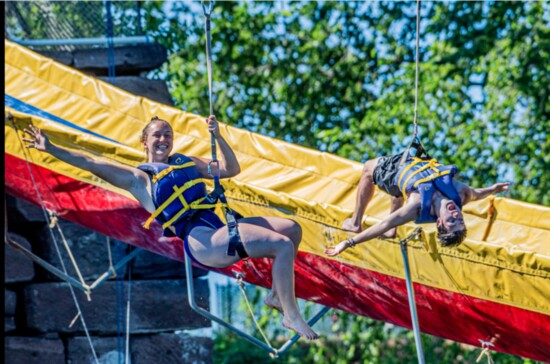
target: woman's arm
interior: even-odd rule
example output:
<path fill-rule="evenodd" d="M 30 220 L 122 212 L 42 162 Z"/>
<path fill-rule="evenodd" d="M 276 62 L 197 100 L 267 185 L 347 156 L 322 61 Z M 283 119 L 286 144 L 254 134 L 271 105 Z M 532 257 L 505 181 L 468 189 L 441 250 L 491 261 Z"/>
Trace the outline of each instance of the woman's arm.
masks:
<path fill-rule="evenodd" d="M 400 208 L 376 224 L 365 230 L 352 238 L 353 245 L 365 242 L 380 236 L 389 230 L 398 226 L 400 226 L 408 222 L 413 221 L 418 217 L 419 204 L 413 203 L 409 203 Z M 326 248 L 324 252 L 329 256 L 334 256 L 339 254 L 351 246 L 349 238 L 337 245 Z"/>
<path fill-rule="evenodd" d="M 220 172 L 220 178 L 230 178 L 240 173 L 240 165 L 232 149 L 226 141 L 221 135 L 219 130 L 219 126 L 215 117 L 213 115 L 206 119 L 209 130 L 214 136 L 218 146 L 220 154 L 220 158 L 218 160 L 218 166 L 212 164 L 212 174 L 216 174 L 219 167 Z M 210 177 L 207 172 L 209 160 L 197 157 L 191 157 L 195 162 L 201 174 L 205 177 Z"/>
<path fill-rule="evenodd" d="M 127 166 L 117 165 L 103 161 L 96 160 L 82 153 L 62 148 L 51 143 L 45 134 L 39 129 L 30 124 L 30 129 L 24 129 L 24 132 L 28 134 L 31 138 L 23 138 L 27 148 L 34 148 L 40 151 L 46 152 L 59 159 L 69 164 L 88 171 L 115 186 L 128 191 L 133 195 L 147 208 L 144 203 L 147 181 L 147 176 L 143 171 Z"/>

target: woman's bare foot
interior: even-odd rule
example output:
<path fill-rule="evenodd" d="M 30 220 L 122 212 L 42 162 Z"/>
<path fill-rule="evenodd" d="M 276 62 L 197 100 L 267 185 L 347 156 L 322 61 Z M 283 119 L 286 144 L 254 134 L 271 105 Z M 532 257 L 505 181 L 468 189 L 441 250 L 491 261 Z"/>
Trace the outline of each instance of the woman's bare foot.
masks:
<path fill-rule="evenodd" d="M 272 308 L 278 311 L 282 314 L 284 315 L 283 309 L 279 299 L 277 296 L 272 293 L 271 293 L 265 298 L 264 302 L 267 306 Z"/>
<path fill-rule="evenodd" d="M 348 218 L 343 222 L 342 227 L 343 230 L 349 231 L 357 233 L 361 232 L 361 225 L 357 225 L 353 222 L 352 218 Z"/>
<path fill-rule="evenodd" d="M 319 335 L 313 331 L 309 325 L 300 317 L 292 321 L 285 316 L 283 320 L 282 325 L 286 328 L 296 332 L 301 336 L 309 340 L 314 340 L 319 338 Z"/>

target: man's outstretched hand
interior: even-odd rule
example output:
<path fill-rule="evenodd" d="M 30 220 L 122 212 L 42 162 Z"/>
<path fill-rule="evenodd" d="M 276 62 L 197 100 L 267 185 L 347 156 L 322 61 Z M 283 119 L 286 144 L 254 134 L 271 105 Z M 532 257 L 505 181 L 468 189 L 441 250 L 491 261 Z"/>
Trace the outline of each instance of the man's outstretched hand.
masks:
<path fill-rule="evenodd" d="M 347 240 L 340 243 L 335 246 L 331 246 L 327 247 L 324 251 L 325 254 L 329 256 L 335 256 L 339 254 L 348 248 L 348 242 Z"/>
<path fill-rule="evenodd" d="M 494 194 L 502 192 L 508 190 L 509 187 L 511 183 L 509 182 L 506 182 L 502 183 L 497 183 L 492 186 L 491 187 L 493 191 L 492 193 Z"/>

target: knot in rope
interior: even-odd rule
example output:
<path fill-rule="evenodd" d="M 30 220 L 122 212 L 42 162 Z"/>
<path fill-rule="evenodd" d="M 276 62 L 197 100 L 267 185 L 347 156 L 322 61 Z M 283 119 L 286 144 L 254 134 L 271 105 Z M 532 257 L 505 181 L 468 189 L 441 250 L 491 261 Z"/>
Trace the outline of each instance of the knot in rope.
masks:
<path fill-rule="evenodd" d="M 59 220 L 58 219 L 57 214 L 53 211 L 48 210 L 48 214 L 50 219 L 49 227 L 51 228 L 55 227 L 58 223 Z"/>
<path fill-rule="evenodd" d="M 476 363 L 480 362 L 480 361 L 484 355 L 487 357 L 487 363 L 490 364 L 494 364 L 494 362 L 491 356 L 491 351 L 490 347 L 493 347 L 495 345 L 493 343 L 479 339 L 480 342 L 482 346 L 482 350 L 476 361 Z"/>

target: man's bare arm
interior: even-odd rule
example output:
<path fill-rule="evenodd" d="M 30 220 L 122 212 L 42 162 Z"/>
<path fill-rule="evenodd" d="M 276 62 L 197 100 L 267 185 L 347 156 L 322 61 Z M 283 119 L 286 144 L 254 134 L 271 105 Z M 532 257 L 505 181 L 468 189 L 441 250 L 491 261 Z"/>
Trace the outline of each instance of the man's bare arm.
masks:
<path fill-rule="evenodd" d="M 459 181 L 453 180 L 453 184 L 454 184 L 457 190 L 462 197 L 464 205 L 470 202 L 480 200 L 494 194 L 502 192 L 508 190 L 510 184 L 509 182 L 501 183 L 497 183 L 489 187 L 479 188 L 472 188 L 465 184 Z"/>
<path fill-rule="evenodd" d="M 418 216 L 419 204 L 411 203 L 399 209 L 388 216 L 378 223 L 365 230 L 352 238 L 355 244 L 365 242 L 380 236 L 384 233 L 393 228 L 415 220 Z M 337 245 L 326 248 L 324 252 L 331 257 L 339 254 L 349 247 L 350 247 L 349 239 L 341 242 Z"/>

